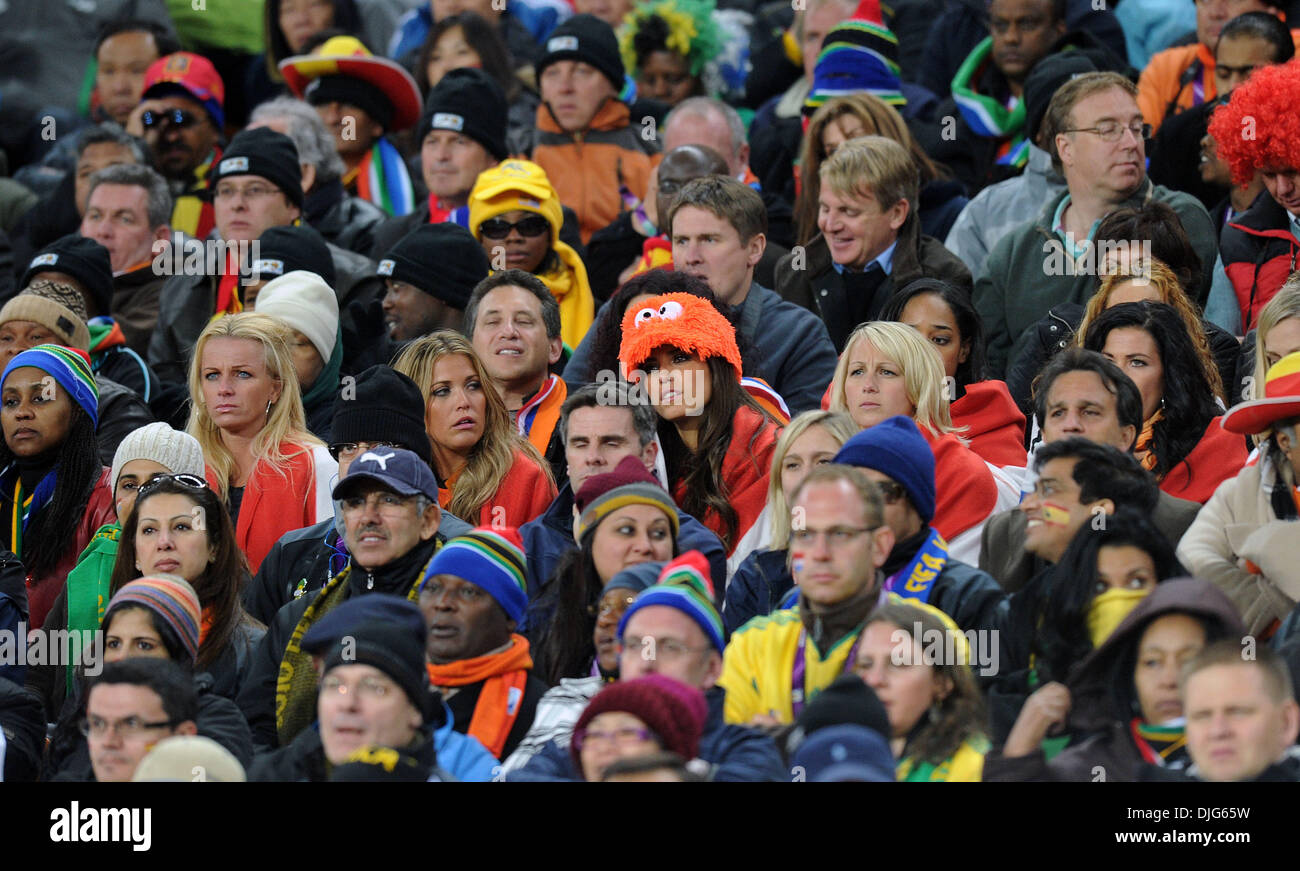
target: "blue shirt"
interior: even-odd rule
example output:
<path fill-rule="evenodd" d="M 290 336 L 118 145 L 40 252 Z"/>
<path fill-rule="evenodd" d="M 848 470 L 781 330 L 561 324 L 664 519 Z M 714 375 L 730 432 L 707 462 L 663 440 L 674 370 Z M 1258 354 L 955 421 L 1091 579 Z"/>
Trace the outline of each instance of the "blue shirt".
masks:
<path fill-rule="evenodd" d="M 847 266 L 832 261 L 832 266 L 838 274 L 845 274 L 851 271 L 860 271 L 864 273 L 870 270 L 873 265 L 878 265 L 886 275 L 890 275 L 892 271 L 892 260 L 898 243 L 896 239 L 888 248 L 872 261 L 866 264 L 862 270 L 852 270 Z"/>

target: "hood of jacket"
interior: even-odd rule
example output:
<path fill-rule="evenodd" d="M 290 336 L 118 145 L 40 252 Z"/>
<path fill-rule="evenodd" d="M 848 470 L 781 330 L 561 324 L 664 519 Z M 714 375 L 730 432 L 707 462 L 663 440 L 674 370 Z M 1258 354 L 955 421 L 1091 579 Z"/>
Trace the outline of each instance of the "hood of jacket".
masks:
<path fill-rule="evenodd" d="M 1223 592 L 1208 582 L 1186 578 L 1168 580 L 1157 585 L 1118 626 L 1107 640 L 1081 662 L 1069 681 L 1073 700 L 1072 709 L 1080 713 L 1071 717 L 1071 727 L 1079 730 L 1100 728 L 1112 721 L 1128 722 L 1137 712 L 1133 676 L 1137 645 L 1148 626 L 1159 617 L 1177 613 L 1199 618 L 1206 626 L 1210 639 L 1245 635 L 1245 628 L 1236 608 Z"/>

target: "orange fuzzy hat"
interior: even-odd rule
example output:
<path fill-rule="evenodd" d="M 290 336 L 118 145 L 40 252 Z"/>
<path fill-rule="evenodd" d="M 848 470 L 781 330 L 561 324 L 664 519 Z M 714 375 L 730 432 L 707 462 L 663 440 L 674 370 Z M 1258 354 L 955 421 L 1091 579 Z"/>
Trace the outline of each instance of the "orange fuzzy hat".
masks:
<path fill-rule="evenodd" d="M 742 364 L 733 326 L 710 302 L 698 296 L 677 292 L 653 297 L 627 310 L 622 322 L 622 339 L 619 352 L 619 358 L 626 377 L 647 360 L 658 347 L 671 345 L 706 360 L 719 355 L 732 364 L 738 381 L 742 374 Z"/>

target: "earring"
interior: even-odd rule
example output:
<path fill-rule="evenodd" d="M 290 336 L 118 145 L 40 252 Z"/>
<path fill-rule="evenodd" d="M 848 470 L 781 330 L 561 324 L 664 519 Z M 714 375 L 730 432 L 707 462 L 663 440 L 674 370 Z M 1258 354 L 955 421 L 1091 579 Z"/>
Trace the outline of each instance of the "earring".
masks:
<path fill-rule="evenodd" d="M 270 401 L 268 401 L 266 409 L 266 415 L 269 417 L 273 403 Z"/>

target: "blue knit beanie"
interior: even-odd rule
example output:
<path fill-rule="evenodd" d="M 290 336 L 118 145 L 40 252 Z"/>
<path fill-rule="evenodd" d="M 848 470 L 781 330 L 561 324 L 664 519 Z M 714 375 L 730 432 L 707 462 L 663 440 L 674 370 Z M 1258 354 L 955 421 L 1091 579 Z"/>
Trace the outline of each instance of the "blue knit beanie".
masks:
<path fill-rule="evenodd" d="M 442 574 L 451 575 L 470 582 L 483 589 L 500 605 L 510 619 L 518 623 L 522 621 L 528 606 L 525 575 L 526 565 L 523 543 L 516 529 L 508 527 L 500 529 L 478 527 L 463 535 L 450 539 L 438 552 L 429 565 L 421 585 L 421 591 L 432 577 Z"/>
<path fill-rule="evenodd" d="M 98 425 L 98 387 L 86 352 L 53 344 L 42 344 L 21 352 L 10 360 L 0 377 L 1 386 L 13 370 L 24 367 L 34 367 L 47 373 L 67 391 L 71 399 L 85 411 L 94 426 Z"/>
<path fill-rule="evenodd" d="M 932 521 L 935 510 L 935 459 L 931 448 L 911 418 L 902 415 L 892 417 L 856 434 L 846 442 L 835 457 L 835 462 L 875 470 L 890 477 L 902 486 L 924 523 L 928 524 Z"/>

